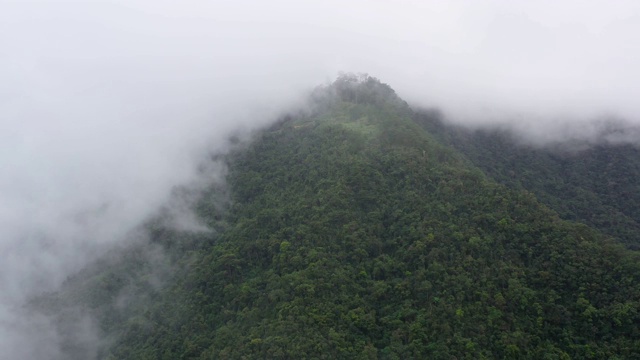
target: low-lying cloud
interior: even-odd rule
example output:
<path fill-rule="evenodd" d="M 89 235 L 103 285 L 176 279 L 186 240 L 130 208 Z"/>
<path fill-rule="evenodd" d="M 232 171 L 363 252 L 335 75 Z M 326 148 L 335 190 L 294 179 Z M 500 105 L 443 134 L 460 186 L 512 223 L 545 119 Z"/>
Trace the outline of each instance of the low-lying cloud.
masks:
<path fill-rule="evenodd" d="M 4 349 L 24 348 L 26 333 L 12 309 L 39 292 L 55 289 L 65 277 L 91 260 L 99 248 L 115 242 L 168 201 L 172 187 L 192 182 L 198 175 L 198 164 L 212 152 L 225 152 L 227 136 L 234 131 L 262 126 L 285 109 L 299 103 L 309 88 L 332 79 L 340 71 L 366 72 L 393 86 L 402 97 L 415 105 L 440 107 L 451 121 L 477 124 L 512 124 L 536 138 L 566 133 L 577 137 L 591 119 L 612 116 L 634 123 L 640 122 L 640 103 L 636 98 L 640 81 L 640 7 L 635 1 L 547 1 L 525 2 L 503 1 L 309 1 L 123 1 L 5 1 L 0 2 L 0 275 L 0 346 Z"/>

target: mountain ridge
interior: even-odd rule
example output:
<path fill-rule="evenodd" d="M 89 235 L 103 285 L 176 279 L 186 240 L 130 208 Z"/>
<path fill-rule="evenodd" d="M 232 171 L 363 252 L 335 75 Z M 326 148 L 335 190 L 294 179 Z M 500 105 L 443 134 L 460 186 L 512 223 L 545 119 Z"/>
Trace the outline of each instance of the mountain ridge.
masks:
<path fill-rule="evenodd" d="M 545 146 L 532 145 L 517 139 L 516 135 L 506 130 L 494 129 L 473 130 L 462 127 L 444 124 L 441 116 L 434 112 L 416 112 L 416 120 L 442 142 L 453 147 L 462 153 L 476 166 L 493 179 L 514 189 L 531 191 L 542 202 L 556 211 L 565 219 L 584 223 L 597 229 L 634 249 L 640 249 L 640 197 L 640 186 L 637 181 L 640 176 L 640 148 L 630 143 L 610 144 L 606 142 L 590 143 L 589 139 L 579 143 L 571 142 L 567 144 L 558 143 Z M 613 123 L 604 129 L 611 133 L 617 133 L 624 130 L 621 124 Z"/>

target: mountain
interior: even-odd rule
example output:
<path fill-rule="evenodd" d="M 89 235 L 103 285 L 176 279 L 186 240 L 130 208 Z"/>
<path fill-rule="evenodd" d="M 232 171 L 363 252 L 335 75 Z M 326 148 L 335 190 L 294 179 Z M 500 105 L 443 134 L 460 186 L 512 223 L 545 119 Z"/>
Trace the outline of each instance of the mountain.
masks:
<path fill-rule="evenodd" d="M 100 359 L 297 359 L 301 358 L 374 359 L 494 359 L 640 358 L 640 257 L 607 234 L 631 233 L 635 230 L 575 222 L 549 199 L 563 200 L 554 192 L 539 193 L 525 181 L 537 176 L 512 177 L 504 159 L 490 172 L 491 161 L 472 154 L 492 142 L 481 138 L 465 145 L 461 134 L 434 129 L 442 125 L 429 115 L 415 112 L 388 86 L 371 77 L 345 76 L 315 92 L 310 112 L 288 116 L 224 158 L 228 168 L 227 187 L 213 186 L 194 207 L 199 215 L 214 231 L 203 233 L 182 232 L 165 227 L 161 222 L 149 222 L 150 244 L 143 241 L 70 279 L 61 292 L 37 299 L 33 305 L 51 314 L 64 314 L 67 308 L 94 315 L 102 337 L 98 344 L 73 337 L 73 317 L 58 315 L 67 358 L 87 358 L 95 352 Z M 567 174 L 567 185 L 593 195 L 572 198 L 582 209 L 608 197 L 592 191 L 601 177 L 592 177 L 588 167 L 581 173 Z M 480 154 L 497 158 L 498 151 L 488 150 Z M 623 204 L 618 204 L 631 219 L 634 213 Z M 585 177 L 576 183 L 568 181 L 582 173 Z M 150 247 L 164 256 L 148 255 Z"/>

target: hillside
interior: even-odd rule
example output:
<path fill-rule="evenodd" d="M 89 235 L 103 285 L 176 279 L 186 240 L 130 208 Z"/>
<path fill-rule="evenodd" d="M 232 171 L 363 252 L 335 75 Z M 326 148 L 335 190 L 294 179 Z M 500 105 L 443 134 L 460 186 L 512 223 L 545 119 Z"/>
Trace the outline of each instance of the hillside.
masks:
<path fill-rule="evenodd" d="M 476 166 L 493 179 L 514 189 L 531 191 L 542 202 L 559 213 L 563 219 L 582 222 L 599 230 L 634 249 L 640 249 L 640 160 L 640 148 L 629 144 L 607 144 L 604 138 L 606 133 L 601 134 L 602 140 L 593 144 L 574 140 L 567 144 L 559 143 L 545 147 L 533 146 L 517 140 L 513 134 L 503 130 L 473 130 L 445 124 L 436 113 L 424 111 L 415 114 L 415 120 L 441 141 L 461 152 Z M 611 132 L 622 127 L 612 122 L 607 130 Z M 637 129 L 626 129 L 626 131 L 637 131 Z"/>
<path fill-rule="evenodd" d="M 80 300 L 99 320 L 106 341 L 98 347 L 99 358 L 114 359 L 334 359 L 495 359 L 640 358 L 640 258 L 594 228 L 564 219 L 537 199 L 535 191 L 501 185 L 497 176 L 469 159 L 469 154 L 447 144 L 437 131 L 427 131 L 410 108 L 387 86 L 371 78 L 345 77 L 314 94 L 316 105 L 310 114 L 291 116 L 257 135 L 253 141 L 225 158 L 229 169 L 225 194 L 218 187 L 206 193 L 197 206 L 198 214 L 217 231 L 205 235 L 184 234 L 155 226 L 151 242 L 166 252 L 169 271 L 162 286 L 145 287 L 143 279 L 157 272 L 150 259 L 133 253 L 68 281 L 67 290 L 40 301 L 51 311 L 64 307 L 61 303 Z M 112 305 L 123 289 L 128 289 L 130 303 Z M 69 353 L 80 354 L 70 339 Z"/>

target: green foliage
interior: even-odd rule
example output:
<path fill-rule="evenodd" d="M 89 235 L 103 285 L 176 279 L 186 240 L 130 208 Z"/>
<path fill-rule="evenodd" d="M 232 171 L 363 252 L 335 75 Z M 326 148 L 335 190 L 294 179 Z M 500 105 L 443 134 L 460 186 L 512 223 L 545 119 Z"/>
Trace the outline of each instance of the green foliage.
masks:
<path fill-rule="evenodd" d="M 423 112 L 415 115 L 416 121 L 442 141 L 456 148 L 491 178 L 514 189 L 531 191 L 545 204 L 559 213 L 562 218 L 587 224 L 635 249 L 640 249 L 640 149 L 630 145 L 597 145 L 561 144 L 540 148 L 519 144 L 510 133 L 499 131 L 473 131 L 443 124 L 436 113 Z"/>

